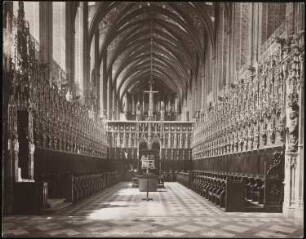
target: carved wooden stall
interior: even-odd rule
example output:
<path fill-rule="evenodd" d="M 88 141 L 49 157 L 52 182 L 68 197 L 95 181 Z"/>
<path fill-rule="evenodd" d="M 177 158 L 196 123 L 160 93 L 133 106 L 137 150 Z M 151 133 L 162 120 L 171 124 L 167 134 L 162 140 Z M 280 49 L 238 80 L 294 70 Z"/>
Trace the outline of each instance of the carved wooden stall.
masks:
<path fill-rule="evenodd" d="M 251 66 L 241 74 L 237 83 L 229 85 L 224 91 L 224 95 L 219 97 L 207 111 L 199 114 L 197 120 L 192 141 L 193 167 L 202 170 L 197 172 L 196 176 L 188 183 L 191 188 L 201 193 L 209 183 L 205 182 L 205 176 L 215 178 L 232 176 L 244 182 L 246 187 L 244 195 L 245 201 L 245 210 L 251 210 L 260 208 L 265 211 L 282 211 L 282 204 L 284 200 L 284 188 L 285 162 L 291 159 L 297 153 L 298 141 L 298 122 L 301 73 L 302 51 L 301 40 L 304 34 L 284 37 L 284 34 L 269 41 L 270 45 L 261 56 L 257 65 Z M 221 186 L 211 186 L 211 192 L 216 193 Z M 187 183 L 186 176 L 180 176 L 182 182 Z M 257 196 L 252 197 L 254 191 Z M 291 173 L 287 172 L 288 178 Z"/>
<path fill-rule="evenodd" d="M 30 33 L 29 25 L 24 18 L 23 2 L 19 2 L 18 18 L 12 17 L 7 20 L 6 37 L 10 37 L 14 45 L 15 52 L 7 52 L 5 59 L 4 79 L 7 91 L 5 108 L 8 116 L 5 131 L 5 140 L 7 144 L 7 152 L 5 156 L 6 178 L 8 187 L 6 192 L 10 195 L 5 199 L 15 202 L 14 209 L 20 211 L 27 208 L 25 201 L 31 202 L 37 205 L 36 211 L 31 205 L 27 206 L 36 212 L 40 212 L 46 205 L 47 197 L 62 197 L 69 201 L 73 201 L 73 193 L 68 193 L 73 190 L 73 178 L 82 175 L 94 175 L 101 174 L 107 183 L 104 185 L 108 186 L 118 181 L 118 176 L 115 172 L 111 172 L 108 164 L 107 137 L 103 124 L 90 113 L 89 106 L 82 104 L 76 99 L 69 99 L 69 90 L 65 78 L 53 78 L 62 74 L 52 74 L 52 80 L 47 77 L 46 71 L 47 67 L 36 60 L 37 44 Z M 94 184 L 91 193 L 103 188 Z M 49 182 L 43 184 L 43 188 L 39 182 Z M 87 180 L 79 181 L 81 185 Z M 20 193 L 24 195 L 20 199 Z M 91 180 L 93 185 L 95 180 Z M 22 193 L 26 189 L 27 193 Z M 86 196 L 91 195 L 87 192 Z M 98 184 L 98 178 L 95 183 Z"/>

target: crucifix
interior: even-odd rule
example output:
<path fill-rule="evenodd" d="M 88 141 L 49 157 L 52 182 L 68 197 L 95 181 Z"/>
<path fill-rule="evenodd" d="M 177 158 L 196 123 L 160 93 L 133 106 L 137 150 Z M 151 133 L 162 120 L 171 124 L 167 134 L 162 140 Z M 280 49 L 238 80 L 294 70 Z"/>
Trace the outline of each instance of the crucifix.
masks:
<path fill-rule="evenodd" d="M 158 93 L 158 91 L 153 91 L 153 81 L 151 78 L 149 81 L 150 90 L 148 91 L 144 91 L 144 93 L 148 93 L 149 95 L 149 107 L 148 116 L 148 120 L 153 120 L 153 95 L 154 93 Z"/>

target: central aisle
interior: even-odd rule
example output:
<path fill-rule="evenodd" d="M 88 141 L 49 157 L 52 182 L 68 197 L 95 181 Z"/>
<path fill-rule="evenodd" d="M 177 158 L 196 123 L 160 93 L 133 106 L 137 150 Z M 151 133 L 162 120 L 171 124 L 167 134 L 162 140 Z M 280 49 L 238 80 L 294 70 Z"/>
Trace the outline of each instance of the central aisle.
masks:
<path fill-rule="evenodd" d="M 113 220 L 127 220 L 131 218 L 148 217 L 192 217 L 218 215 L 223 214 L 223 212 L 206 201 L 200 196 L 178 183 L 165 183 L 165 188 L 159 188 L 157 192 L 149 192 L 149 197 L 154 199 L 151 201 L 146 201 L 141 199 L 146 198 L 146 192 L 139 192 L 139 188 L 131 188 L 130 183 L 124 182 L 118 184 L 109 190 L 86 201 L 82 202 L 77 206 L 69 210 L 69 209 L 61 213 L 65 215 L 78 215 L 87 216 L 92 219 Z"/>
<path fill-rule="evenodd" d="M 131 188 L 129 183 L 123 182 L 114 186 L 54 215 L 36 216 L 13 216 L 4 218 L 4 236 L 58 236 L 65 237 L 69 236 L 78 237 L 189 237 L 296 237 L 302 236 L 302 230 L 286 219 L 279 213 L 225 213 L 217 208 L 197 194 L 176 182 L 165 183 L 165 187 L 157 192 L 150 192 L 148 196 L 154 199 L 148 202 L 141 199 L 146 197 L 146 193 L 139 192 L 138 188 Z"/>

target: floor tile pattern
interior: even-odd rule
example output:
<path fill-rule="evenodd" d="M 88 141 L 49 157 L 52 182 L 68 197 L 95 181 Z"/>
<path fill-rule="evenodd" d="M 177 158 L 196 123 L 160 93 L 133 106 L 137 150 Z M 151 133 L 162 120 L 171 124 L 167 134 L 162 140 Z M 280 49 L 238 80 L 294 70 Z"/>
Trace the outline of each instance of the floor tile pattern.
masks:
<path fill-rule="evenodd" d="M 213 238 L 217 237 L 252 238 L 299 238 L 303 236 L 303 228 L 295 225 L 288 219 L 284 218 L 281 213 L 226 213 L 219 209 L 196 193 L 177 183 L 173 182 L 165 183 L 165 187 L 157 192 L 150 192 L 149 196 L 154 201 L 145 201 L 146 193 L 139 192 L 137 188 L 132 188 L 128 182 L 122 182 L 74 205 L 51 215 L 34 216 L 9 216 L 4 218 L 2 228 L 2 236 L 7 237 L 127 237 L 192 237 Z"/>

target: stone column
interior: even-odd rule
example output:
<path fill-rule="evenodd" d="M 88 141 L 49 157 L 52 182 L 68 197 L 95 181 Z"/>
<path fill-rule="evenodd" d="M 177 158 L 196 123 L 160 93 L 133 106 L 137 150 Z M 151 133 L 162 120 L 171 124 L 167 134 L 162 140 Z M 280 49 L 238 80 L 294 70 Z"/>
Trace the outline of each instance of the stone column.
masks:
<path fill-rule="evenodd" d="M 114 78 L 114 81 L 112 83 L 112 92 L 113 90 L 112 95 L 113 93 L 112 97 L 113 101 L 112 99 L 113 112 L 112 119 L 115 120 L 117 119 L 117 114 L 119 110 L 119 108 L 117 106 L 117 98 L 116 85 L 116 81 Z M 113 75 L 112 71 L 111 70 L 110 74 Z"/>
<path fill-rule="evenodd" d="M 167 105 L 166 109 L 168 109 L 165 111 L 170 112 L 171 106 L 171 98 L 170 94 L 167 98 Z"/>
<path fill-rule="evenodd" d="M 304 122 L 305 124 L 304 117 L 304 101 L 305 97 L 304 84 L 304 58 L 305 54 L 304 41 L 304 33 L 296 35 L 299 44 L 296 50 L 296 59 L 299 63 L 300 68 L 297 75 L 297 89 L 299 96 L 299 113 L 298 146 L 298 153 L 296 185 L 296 200 L 294 218 L 295 223 L 303 225 L 304 223 L 304 172 L 305 174 L 304 167 Z M 302 7 L 303 3 L 298 3 L 296 13 L 297 11 L 296 18 L 296 25 L 304 15 L 304 11 L 302 11 L 304 7 Z M 299 26 L 298 25 L 296 31 L 300 31 Z"/>
<path fill-rule="evenodd" d="M 51 78 L 51 69 L 52 71 L 51 65 L 53 61 L 53 51 L 52 53 L 53 47 L 53 33 L 52 29 L 53 25 L 52 14 L 52 2 L 44 1 L 39 3 L 39 23 L 40 21 L 39 28 L 39 36 L 40 40 L 39 59 L 40 63 L 44 65 L 45 67 L 45 75 L 50 82 Z"/>
<path fill-rule="evenodd" d="M 107 95 L 108 103 L 107 101 L 108 111 L 108 119 L 111 120 L 112 120 L 113 102 L 113 95 L 112 78 L 112 69 L 109 70 L 110 74 L 109 74 L 107 79 L 108 83 Z"/>
<path fill-rule="evenodd" d="M 120 118 L 121 106 L 120 108 L 119 100 L 117 100 L 116 104 L 117 102 L 116 106 L 117 110 L 117 114 L 116 115 L 118 121 Z"/>
<path fill-rule="evenodd" d="M 65 36 L 66 38 L 66 53 L 65 51 L 66 57 L 65 56 L 66 66 L 66 71 L 69 89 L 72 93 L 72 91 L 74 87 L 74 74 L 75 60 L 74 62 L 75 56 L 75 43 L 74 39 L 75 35 L 75 27 L 73 15 L 72 10 L 72 3 L 67 1 L 65 10 L 66 12 L 66 28 L 65 26 L 66 32 Z"/>
<path fill-rule="evenodd" d="M 12 143 L 13 145 L 12 150 L 13 148 L 13 154 L 12 152 L 13 160 L 13 173 L 14 181 L 17 182 L 18 182 L 18 163 L 19 145 L 18 137 L 16 136 L 15 136 Z"/>
<path fill-rule="evenodd" d="M 298 165 L 299 173 L 298 177 L 299 183 L 299 192 L 298 196 L 296 214 L 296 218 L 295 222 L 298 224 L 304 225 L 304 172 L 305 174 L 304 165 L 304 130 L 305 118 L 304 116 L 305 112 L 304 108 L 305 104 L 305 59 L 304 61 L 305 53 L 305 36 L 303 32 L 300 36 L 300 44 L 303 44 L 303 46 L 300 45 L 301 51 L 299 56 L 300 66 L 300 84 L 299 88 L 300 98 L 299 106 L 300 104 L 299 133 L 299 139 L 298 150 L 300 158 Z M 298 33 L 302 29 L 304 33 L 305 27 L 305 3 L 298 3 L 297 10 L 297 14 L 298 22 L 297 27 Z"/>
<path fill-rule="evenodd" d="M 132 115 L 135 115 L 135 104 L 136 106 L 134 94 L 132 94 Z"/>
<path fill-rule="evenodd" d="M 123 110 L 125 117 L 126 121 L 128 118 L 128 113 L 130 110 L 130 103 L 129 98 L 130 98 L 127 92 L 126 92 L 123 98 L 123 103 L 124 107 L 123 105 Z M 120 115 L 118 115 L 118 119 L 120 119 Z"/>
<path fill-rule="evenodd" d="M 158 112 L 160 111 L 160 94 L 157 94 L 155 106 L 155 111 Z"/>
<path fill-rule="evenodd" d="M 81 24 L 83 27 L 82 34 L 80 35 L 82 38 L 82 49 L 83 65 L 81 66 L 83 69 L 83 73 L 84 74 L 79 77 L 83 77 L 83 84 L 84 92 L 85 102 L 88 103 L 88 98 L 90 94 L 90 89 L 89 85 L 90 79 L 90 48 L 88 40 L 88 2 L 80 2 L 81 10 Z"/>
<path fill-rule="evenodd" d="M 304 111 L 303 107 L 305 102 L 304 101 L 305 94 L 304 87 L 304 76 L 301 77 L 300 95 L 300 99 L 299 106 L 300 104 L 299 113 L 299 134 L 298 153 L 299 157 L 297 163 L 297 183 L 296 181 L 297 189 L 297 196 L 295 214 L 295 223 L 303 225 L 304 223 L 304 172 L 305 174 L 304 167 L 304 115 Z M 303 66 L 303 64 L 300 65 Z M 303 72 L 303 70 L 300 71 Z"/>
<path fill-rule="evenodd" d="M 143 102 L 142 100 L 143 111 L 142 113 L 144 116 L 145 112 L 145 95 L 143 92 Z"/>
<path fill-rule="evenodd" d="M 13 191 L 14 173 L 13 169 L 14 163 L 13 154 L 12 135 L 13 121 L 12 119 L 14 106 L 9 105 L 9 98 L 12 97 L 9 93 L 12 86 L 11 84 L 13 81 L 12 77 L 7 77 L 8 75 L 5 67 L 2 87 L 3 85 L 2 108 L 3 112 L 4 112 L 2 120 L 2 160 L 4 172 L 3 179 L 4 179 L 3 186 L 3 197 L 2 199 L 6 202 L 4 206 L 4 214 L 8 213 L 7 214 L 11 213 L 13 205 Z M 11 18 L 10 18 L 6 24 L 9 25 L 11 24 Z M 11 5 L 14 3 L 5 3 Z M 12 17 L 12 12 L 9 16 Z M 8 70 L 11 71 L 10 67 Z"/>
<path fill-rule="evenodd" d="M 107 117 L 107 99 L 108 101 L 107 94 L 107 63 L 107 52 L 105 52 L 105 54 L 103 56 L 103 60 L 102 64 L 103 64 L 102 68 L 103 74 L 102 82 L 103 86 L 103 95 L 102 93 L 103 101 L 103 113 L 105 120 Z"/>
<path fill-rule="evenodd" d="M 252 58 L 251 63 L 253 67 L 254 63 L 258 61 L 258 56 L 259 50 L 260 44 L 259 46 L 260 38 L 260 22 L 261 14 L 259 10 L 259 7 L 260 3 L 253 3 L 253 34 L 254 38 L 252 48 Z"/>
<path fill-rule="evenodd" d="M 177 119 L 178 111 L 179 107 L 179 103 L 177 95 L 175 98 L 174 110 L 175 114 L 175 118 Z"/>
<path fill-rule="evenodd" d="M 32 109 L 30 109 L 28 115 L 28 143 L 29 151 L 28 164 L 27 171 L 28 179 L 33 180 L 34 180 L 34 155 L 35 149 L 33 132 L 34 128 L 33 127 L 33 114 Z"/>
<path fill-rule="evenodd" d="M 86 95 L 86 92 L 84 78 L 84 64 L 86 61 L 84 51 L 85 51 L 84 46 L 85 46 L 84 37 L 86 29 L 84 29 L 84 24 L 85 20 L 84 19 L 86 14 L 84 14 L 84 3 L 80 2 L 78 7 L 77 10 L 75 21 L 76 26 L 75 31 L 75 35 L 74 40 L 76 41 L 75 46 L 75 80 L 75 89 L 78 95 L 83 102 Z"/>
<path fill-rule="evenodd" d="M 102 99 L 103 91 L 103 83 L 101 83 L 100 67 L 99 60 L 99 31 L 97 30 L 94 37 L 94 60 L 94 66 L 96 77 L 95 77 L 97 88 L 97 111 L 99 118 L 102 118 L 103 114 L 103 97 Z"/>
<path fill-rule="evenodd" d="M 165 120 L 165 109 L 164 111 L 165 105 L 163 101 L 161 101 L 160 104 L 161 105 L 160 108 L 161 109 L 160 112 L 161 113 L 160 120 L 163 121 Z"/>
<path fill-rule="evenodd" d="M 230 73 L 231 71 L 230 78 L 230 82 L 228 83 L 234 83 L 236 79 L 236 55 L 237 53 L 235 51 L 235 32 L 236 34 L 235 27 L 235 12 L 236 4 L 232 4 L 233 8 L 232 7 L 231 22 L 231 32 L 230 37 L 231 41 L 230 48 L 230 60 L 231 64 Z M 208 93 L 209 95 L 209 92 Z"/>
<path fill-rule="evenodd" d="M 153 97 L 153 92 L 150 92 L 149 95 L 149 108 L 148 113 L 149 119 L 152 119 L 153 115 L 153 109 L 154 105 L 152 104 L 154 104 Z"/>
<path fill-rule="evenodd" d="M 294 219 L 296 223 L 303 224 L 303 177 L 304 173 L 303 150 L 303 139 L 304 135 L 301 135 L 303 128 L 301 124 L 304 117 L 301 113 L 302 104 L 304 100 L 302 96 L 303 83 L 302 72 L 304 55 L 303 50 L 299 44 L 299 37 L 294 34 L 292 42 L 288 42 L 290 47 L 294 54 L 288 65 L 288 74 L 286 78 L 286 127 L 287 131 L 286 144 L 285 167 L 284 196 L 283 211 L 284 215 Z"/>

